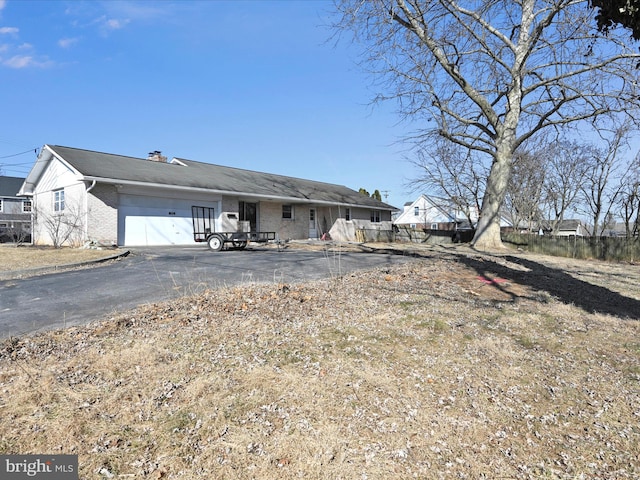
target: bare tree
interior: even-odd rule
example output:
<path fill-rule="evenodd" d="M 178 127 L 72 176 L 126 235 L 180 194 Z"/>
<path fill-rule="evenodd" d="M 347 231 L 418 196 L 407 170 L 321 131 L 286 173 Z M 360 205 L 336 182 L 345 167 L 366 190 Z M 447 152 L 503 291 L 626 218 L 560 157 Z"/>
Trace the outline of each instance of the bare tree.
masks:
<path fill-rule="evenodd" d="M 549 144 L 541 155 L 546 173 L 543 187 L 542 206 L 552 234 L 556 234 L 567 212 L 572 208 L 576 209 L 579 194 L 582 190 L 584 180 L 589 170 L 590 160 L 594 154 L 594 148 L 590 145 L 569 140 L 560 140 Z"/>
<path fill-rule="evenodd" d="M 10 226 L 6 227 L 6 233 L 16 245 L 23 245 L 30 237 L 31 233 L 30 229 L 30 225 L 25 222 L 12 222 Z"/>
<path fill-rule="evenodd" d="M 478 228 L 473 241 L 474 247 L 482 249 L 501 248 L 499 217 L 512 169 L 514 154 L 523 143 L 543 130 L 599 120 L 606 115 L 634 115 L 634 109 L 640 106 L 635 66 L 640 56 L 612 31 L 606 36 L 594 29 L 594 10 L 587 8 L 587 0 L 485 0 L 474 2 L 460 2 L 452 0 L 335 0 L 340 16 L 335 26 L 341 31 L 353 33 L 354 39 L 366 44 L 362 62 L 381 80 L 379 100 L 397 99 L 399 114 L 421 126 L 410 138 L 428 145 L 438 136 L 486 156 L 491 165 L 486 184 Z"/>
<path fill-rule="evenodd" d="M 626 140 L 629 133 L 628 126 L 623 126 L 613 130 L 607 138 L 602 130 L 602 135 L 606 143 L 606 147 L 595 149 L 587 165 L 588 173 L 585 177 L 581 189 L 584 205 L 591 216 L 592 226 L 592 235 L 596 237 L 602 236 L 607 226 L 611 221 L 612 211 L 624 187 L 624 175 L 630 166 L 624 166 L 623 155 L 627 145 Z"/>
<path fill-rule="evenodd" d="M 514 228 L 525 228 L 530 232 L 538 229 L 541 219 L 541 201 L 546 171 L 544 163 L 540 160 L 538 152 L 520 152 L 515 155 L 512 173 L 509 182 L 505 202 L 505 206 L 510 215 Z"/>
<path fill-rule="evenodd" d="M 82 241 L 84 222 L 85 216 L 81 207 L 70 202 L 66 202 L 65 206 L 63 211 L 55 212 L 48 209 L 42 208 L 34 201 L 33 205 L 34 225 L 39 225 L 42 230 L 49 236 L 54 248 L 59 248 L 66 244 L 73 246 L 79 245 Z"/>
<path fill-rule="evenodd" d="M 441 138 L 437 140 L 434 149 L 417 150 L 414 164 L 422 173 L 418 179 L 409 182 L 409 186 L 418 189 L 425 187 L 436 195 L 449 199 L 457 209 L 464 213 L 470 225 L 474 225 L 477 220 L 477 215 L 480 210 L 480 204 L 484 187 L 484 180 L 487 174 L 480 162 L 473 158 L 473 152 L 445 140 Z"/>
<path fill-rule="evenodd" d="M 619 198 L 620 215 L 622 218 L 625 228 L 625 234 L 627 238 L 639 238 L 640 234 L 640 152 L 632 162 L 627 174 L 624 178 L 624 185 Z"/>

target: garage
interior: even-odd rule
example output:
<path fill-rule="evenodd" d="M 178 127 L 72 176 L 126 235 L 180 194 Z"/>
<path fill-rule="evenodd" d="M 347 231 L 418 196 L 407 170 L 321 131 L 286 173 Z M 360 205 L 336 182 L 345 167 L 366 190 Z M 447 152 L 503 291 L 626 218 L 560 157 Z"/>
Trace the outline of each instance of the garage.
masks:
<path fill-rule="evenodd" d="M 125 246 L 144 246 L 185 245 L 194 244 L 191 208 L 193 201 L 189 200 L 131 195 L 121 195 L 118 213 L 118 244 Z M 216 209 L 217 204 L 213 203 L 208 205 Z"/>

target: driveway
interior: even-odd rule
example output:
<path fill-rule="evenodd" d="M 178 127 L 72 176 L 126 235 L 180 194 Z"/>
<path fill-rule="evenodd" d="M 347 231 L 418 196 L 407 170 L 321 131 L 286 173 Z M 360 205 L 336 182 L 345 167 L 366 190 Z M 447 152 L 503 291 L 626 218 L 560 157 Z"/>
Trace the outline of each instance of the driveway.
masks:
<path fill-rule="evenodd" d="M 271 248 L 251 248 L 241 251 L 210 252 L 206 247 L 160 247 L 133 249 L 130 255 L 115 263 L 18 280 L 0 281 L 0 338 L 4 338 L 88 323 L 120 311 L 131 309 L 139 305 L 159 302 L 187 294 L 198 294 L 204 290 L 255 282 L 281 282 L 290 283 L 335 277 L 357 270 L 373 268 L 410 261 L 410 257 L 388 254 L 294 250 L 277 251 Z"/>

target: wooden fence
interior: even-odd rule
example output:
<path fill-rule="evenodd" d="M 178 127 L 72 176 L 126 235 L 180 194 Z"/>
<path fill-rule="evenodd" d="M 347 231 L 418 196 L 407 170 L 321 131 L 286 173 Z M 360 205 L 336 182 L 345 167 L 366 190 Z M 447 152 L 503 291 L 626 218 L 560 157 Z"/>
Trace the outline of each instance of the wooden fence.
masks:
<path fill-rule="evenodd" d="M 395 242 L 410 243 L 433 244 L 447 244 L 463 242 L 470 242 L 473 237 L 474 231 L 471 230 L 465 231 L 417 229 L 401 226 L 403 227 L 396 227 L 392 230 L 378 230 L 361 228 L 356 230 L 356 241 L 361 242 Z"/>
<path fill-rule="evenodd" d="M 355 237 L 357 242 L 365 243 L 368 242 L 384 242 L 388 243 L 394 241 L 394 233 L 392 230 L 372 229 L 359 228 L 355 230 Z"/>
<path fill-rule="evenodd" d="M 634 262 L 640 260 L 640 238 L 602 237 L 580 237 L 544 236 L 531 234 L 502 233 L 503 242 L 531 252 L 564 257 L 583 259 L 597 259 L 611 261 L 623 261 Z"/>
<path fill-rule="evenodd" d="M 406 227 L 400 227 L 395 230 L 394 241 L 399 242 L 430 244 L 443 244 L 452 243 L 452 237 L 453 231 L 418 229 L 414 229 Z"/>
<path fill-rule="evenodd" d="M 602 237 L 553 236 L 530 234 L 506 233 L 502 232 L 502 242 L 535 253 L 581 259 L 597 259 L 611 261 L 620 261 L 635 262 L 640 261 L 640 238 Z M 470 242 L 473 237 L 474 231 L 466 231 L 426 230 L 401 227 L 393 230 L 378 230 L 361 228 L 356 230 L 356 241 L 363 242 L 400 242 L 430 244 L 450 244 L 454 242 Z"/>

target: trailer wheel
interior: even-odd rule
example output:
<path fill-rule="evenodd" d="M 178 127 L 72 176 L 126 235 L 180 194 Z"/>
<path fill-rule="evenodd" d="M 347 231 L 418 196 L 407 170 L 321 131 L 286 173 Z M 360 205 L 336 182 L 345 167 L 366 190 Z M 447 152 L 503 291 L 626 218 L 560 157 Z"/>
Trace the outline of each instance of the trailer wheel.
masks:
<path fill-rule="evenodd" d="M 218 251 L 222 250 L 224 243 L 223 238 L 218 235 L 211 235 L 207 240 L 208 245 L 210 249 L 217 252 Z"/>
<path fill-rule="evenodd" d="M 247 241 L 245 240 L 233 240 L 232 243 L 233 247 L 237 249 L 244 249 L 247 245 Z"/>

